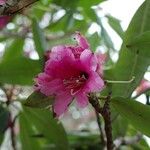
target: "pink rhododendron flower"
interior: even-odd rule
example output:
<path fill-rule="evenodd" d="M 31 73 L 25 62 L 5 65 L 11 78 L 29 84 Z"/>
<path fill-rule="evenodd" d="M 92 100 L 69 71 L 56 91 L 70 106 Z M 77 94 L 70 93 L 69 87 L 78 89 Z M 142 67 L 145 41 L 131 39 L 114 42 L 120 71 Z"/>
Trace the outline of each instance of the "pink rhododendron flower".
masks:
<path fill-rule="evenodd" d="M 150 89 L 150 81 L 143 79 L 140 84 L 136 89 L 137 90 L 135 90 L 137 95 L 139 95 L 145 92 Z"/>
<path fill-rule="evenodd" d="M 55 95 L 55 101 L 53 107 L 55 112 L 57 116 L 59 116 L 64 113 L 67 109 L 68 106 L 72 101 L 75 97 L 76 102 L 79 107 L 83 107 L 87 106 L 88 102 L 88 94 L 92 92 L 97 92 L 102 90 L 104 86 L 104 82 L 97 72 L 96 71 L 98 65 L 98 61 L 96 55 L 92 53 L 89 49 L 89 46 L 86 40 L 83 36 L 78 33 L 76 33 L 76 39 L 78 44 L 75 46 L 68 46 L 62 45 L 52 48 L 51 52 L 50 52 L 48 61 L 46 63 L 43 73 L 40 73 L 36 79 L 36 85 L 35 89 L 46 95 L 46 96 Z"/>
<path fill-rule="evenodd" d="M 0 0 L 0 5 L 2 5 L 6 3 L 6 0 Z"/>
<path fill-rule="evenodd" d="M 8 23 L 11 19 L 11 16 L 0 16 L 0 29 L 4 28 Z"/>

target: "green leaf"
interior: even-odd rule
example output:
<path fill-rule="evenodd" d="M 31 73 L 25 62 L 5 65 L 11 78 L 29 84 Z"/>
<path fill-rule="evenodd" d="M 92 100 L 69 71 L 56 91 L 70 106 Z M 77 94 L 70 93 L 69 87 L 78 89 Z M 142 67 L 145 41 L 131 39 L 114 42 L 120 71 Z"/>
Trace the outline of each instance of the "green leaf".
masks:
<path fill-rule="evenodd" d="M 18 58 L 12 59 L 8 61 L 4 61 L 0 63 L 0 82 L 4 83 L 15 84 L 25 85 L 29 85 L 33 84 L 33 79 L 41 70 L 40 62 L 36 60 L 32 60 L 24 57 L 20 57 Z"/>
<path fill-rule="evenodd" d="M 68 146 L 67 137 L 63 127 L 62 126 L 56 119 L 54 119 L 52 114 L 49 110 L 41 109 L 30 108 L 24 107 L 24 112 L 26 115 L 26 116 L 34 126 L 38 132 L 44 136 L 50 143 L 55 145 L 55 149 L 68 150 Z M 28 125 L 27 123 L 26 125 Z"/>
<path fill-rule="evenodd" d="M 114 121 L 113 118 L 111 119 L 113 120 L 112 125 L 112 129 L 113 137 L 114 139 L 118 137 L 124 137 L 127 132 L 128 127 L 128 123 L 127 119 L 124 118 L 118 114 L 118 111 L 117 113 L 114 117 Z"/>
<path fill-rule="evenodd" d="M 90 48 L 94 53 L 96 50 L 96 49 L 100 44 L 101 39 L 98 34 L 99 33 L 95 33 L 89 37 L 88 40 L 90 44 Z"/>
<path fill-rule="evenodd" d="M 70 149 L 77 150 L 77 149 L 84 150 L 84 149 L 87 150 L 92 150 L 90 149 L 97 150 L 101 150 L 103 149 L 103 145 L 102 145 L 98 134 L 95 134 L 89 131 L 83 131 L 81 132 L 82 131 L 78 132 L 69 133 L 68 136 L 70 147 Z"/>
<path fill-rule="evenodd" d="M 24 112 L 23 112 L 21 113 L 20 113 L 19 117 L 20 133 L 20 138 L 21 142 L 22 150 L 41 150 L 42 147 L 41 147 L 39 142 L 38 139 L 34 138 L 33 135 L 36 134 L 35 129 L 34 131 L 33 125 L 32 125 L 30 120 L 28 120 L 28 118 Z"/>
<path fill-rule="evenodd" d="M 135 49 L 133 53 L 133 50 L 127 48 L 126 45 L 127 45 L 136 37 L 147 31 L 150 31 L 150 25 L 149 27 L 150 20 L 149 18 L 150 14 L 150 10 L 149 12 L 150 6 L 150 1 L 148 0 L 146 0 L 142 5 L 137 11 L 132 20 L 125 34 L 123 44 L 120 52 L 119 59 L 114 69 L 112 70 L 114 78 L 111 79 L 114 80 L 131 80 L 134 75 L 135 79 L 132 83 L 128 84 L 115 84 L 112 86 L 113 92 L 113 96 L 119 96 L 121 95 L 123 97 L 130 97 L 135 88 L 138 86 L 147 68 L 150 64 L 150 59 L 144 55 L 139 54 L 141 53 L 150 55 L 150 50 L 148 49 Z M 140 52 L 140 51 L 144 51 L 145 52 Z"/>
<path fill-rule="evenodd" d="M 113 106 L 116 110 L 117 111 L 124 117 L 128 119 L 131 124 L 138 130 L 142 132 L 144 134 L 150 137 L 150 129 L 149 131 L 150 123 L 150 107 L 134 100 L 132 99 L 126 99 L 119 97 L 118 98 L 114 98 L 111 100 L 112 108 Z"/>
<path fill-rule="evenodd" d="M 9 111 L 1 105 L 0 106 L 0 145 L 3 140 L 5 131 L 8 127 L 9 117 Z"/>
<path fill-rule="evenodd" d="M 52 0 L 52 3 L 56 3 L 54 4 L 64 7 L 65 9 L 68 8 L 75 8 L 76 7 L 79 0 L 74 0 L 70 1 L 66 0 Z"/>
<path fill-rule="evenodd" d="M 43 5 L 48 5 L 51 1 L 52 0 L 40 0 Z"/>
<path fill-rule="evenodd" d="M 54 98 L 55 97 L 50 96 L 48 97 L 43 94 L 39 92 L 35 92 L 31 94 L 27 99 L 24 104 L 26 106 L 38 108 L 44 108 L 49 106 L 52 105 Z"/>
<path fill-rule="evenodd" d="M 57 31 L 58 33 L 58 31 L 73 32 L 77 30 L 77 31 L 81 28 L 82 28 L 82 32 L 83 34 L 84 30 L 86 30 L 88 26 L 85 20 L 78 20 L 74 18 L 73 17 L 73 13 L 71 10 L 69 11 L 57 21 L 50 24 L 46 29 L 51 32 L 51 31 L 55 32 Z M 70 37 L 70 36 L 71 35 L 67 36 Z"/>
<path fill-rule="evenodd" d="M 128 43 L 127 47 L 134 53 L 136 53 L 136 50 L 138 50 L 138 54 L 145 57 L 150 57 L 150 51 L 149 53 L 150 45 L 150 31 L 146 31 L 148 32 L 144 32 L 138 36 L 137 36 Z"/>
<path fill-rule="evenodd" d="M 1 121 L 0 126 L 0 133 L 4 132 L 6 130 L 8 126 L 9 116 L 9 111 L 5 108 L 0 105 L 0 123 Z"/>
<path fill-rule="evenodd" d="M 45 11 L 48 11 L 49 10 L 47 5 L 47 7 L 45 7 L 40 3 L 42 2 L 36 2 L 38 3 L 34 3 L 34 5 L 33 5 L 31 10 L 29 11 L 28 12 L 32 14 L 32 15 L 34 18 L 36 13 L 36 17 L 38 20 L 42 20 L 42 19 L 45 13 Z M 44 7 L 44 8 L 43 9 L 43 7 Z"/>
<path fill-rule="evenodd" d="M 46 51 L 46 43 L 44 35 L 42 29 L 40 28 L 38 23 L 36 19 L 34 17 L 32 20 L 32 25 L 33 37 L 36 49 L 36 50 L 38 54 L 42 61 L 44 56 L 44 51 Z"/>
<path fill-rule="evenodd" d="M 3 141 L 4 135 L 4 134 L 0 134 L 0 146 Z"/>
<path fill-rule="evenodd" d="M 84 0 L 74 0 L 70 1 L 66 0 L 53 0 L 52 2 L 56 4 L 57 5 L 61 6 L 65 9 L 71 8 L 69 9 L 75 9 L 77 7 L 82 7 L 84 9 L 89 9 L 91 6 L 100 4 L 102 2 L 106 0 L 98 0 L 100 1 L 94 0 L 90 1 Z"/>
<path fill-rule="evenodd" d="M 121 26 L 120 22 L 121 21 L 117 19 L 110 15 L 105 16 L 108 18 L 108 22 L 111 27 L 117 32 L 115 33 L 119 33 L 117 34 L 122 38 L 123 38 L 124 32 Z"/>
<path fill-rule="evenodd" d="M 3 61 L 7 61 L 7 60 L 16 58 L 17 57 L 22 55 L 23 53 L 23 51 L 24 39 L 20 39 L 20 37 L 18 40 L 18 38 L 12 41 L 13 42 L 8 43 L 8 47 L 6 44 L 5 54 L 4 52 L 3 58 L 2 56 Z"/>
<path fill-rule="evenodd" d="M 81 6 L 85 9 L 89 9 L 91 6 L 100 4 L 102 2 L 106 0 L 98 0 L 100 1 L 94 0 L 90 1 L 84 0 L 79 0 L 79 6 Z"/>

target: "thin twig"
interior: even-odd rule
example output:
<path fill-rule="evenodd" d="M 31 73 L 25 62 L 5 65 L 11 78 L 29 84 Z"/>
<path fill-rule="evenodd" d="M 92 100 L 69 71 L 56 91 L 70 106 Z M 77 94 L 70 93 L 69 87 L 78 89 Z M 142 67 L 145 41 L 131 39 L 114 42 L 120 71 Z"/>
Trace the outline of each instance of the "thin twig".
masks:
<path fill-rule="evenodd" d="M 99 114 L 95 109 L 95 111 L 97 122 L 99 129 L 100 133 L 100 137 L 102 145 L 105 145 L 105 139 L 104 136 L 105 138 L 102 127 L 101 126 L 100 118 Z"/>
<path fill-rule="evenodd" d="M 16 146 L 15 135 L 15 129 L 14 131 L 15 121 L 17 119 L 12 120 L 12 116 L 10 116 L 10 124 L 9 128 L 10 126 L 11 136 L 11 142 L 13 150 L 16 150 Z"/>

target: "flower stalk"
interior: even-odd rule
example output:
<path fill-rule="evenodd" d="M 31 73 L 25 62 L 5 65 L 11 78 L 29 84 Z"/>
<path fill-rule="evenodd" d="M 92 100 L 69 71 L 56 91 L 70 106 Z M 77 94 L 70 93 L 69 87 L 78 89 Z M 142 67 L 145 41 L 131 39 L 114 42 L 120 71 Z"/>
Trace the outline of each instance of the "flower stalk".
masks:
<path fill-rule="evenodd" d="M 126 81 L 117 81 L 109 80 L 105 80 L 106 83 L 110 83 L 121 84 L 125 84 L 132 83 L 134 81 L 135 77 L 133 76 L 130 80 Z"/>

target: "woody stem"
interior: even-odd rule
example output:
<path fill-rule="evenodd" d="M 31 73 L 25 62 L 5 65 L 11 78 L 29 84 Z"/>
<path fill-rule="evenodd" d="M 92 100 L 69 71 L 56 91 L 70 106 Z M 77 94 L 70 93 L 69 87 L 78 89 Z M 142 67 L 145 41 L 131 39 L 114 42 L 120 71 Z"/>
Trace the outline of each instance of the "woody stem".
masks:
<path fill-rule="evenodd" d="M 92 106 L 94 107 L 95 111 L 101 114 L 104 120 L 105 126 L 105 132 L 107 141 L 106 144 L 107 150 L 113 150 L 113 145 L 114 147 L 113 142 L 112 133 L 111 118 L 111 113 L 109 104 L 111 96 L 111 93 L 108 94 L 110 95 L 108 95 L 104 105 L 103 107 L 100 107 L 98 100 L 98 99 L 99 98 L 94 95 L 90 95 L 90 96 L 89 100 Z"/>

